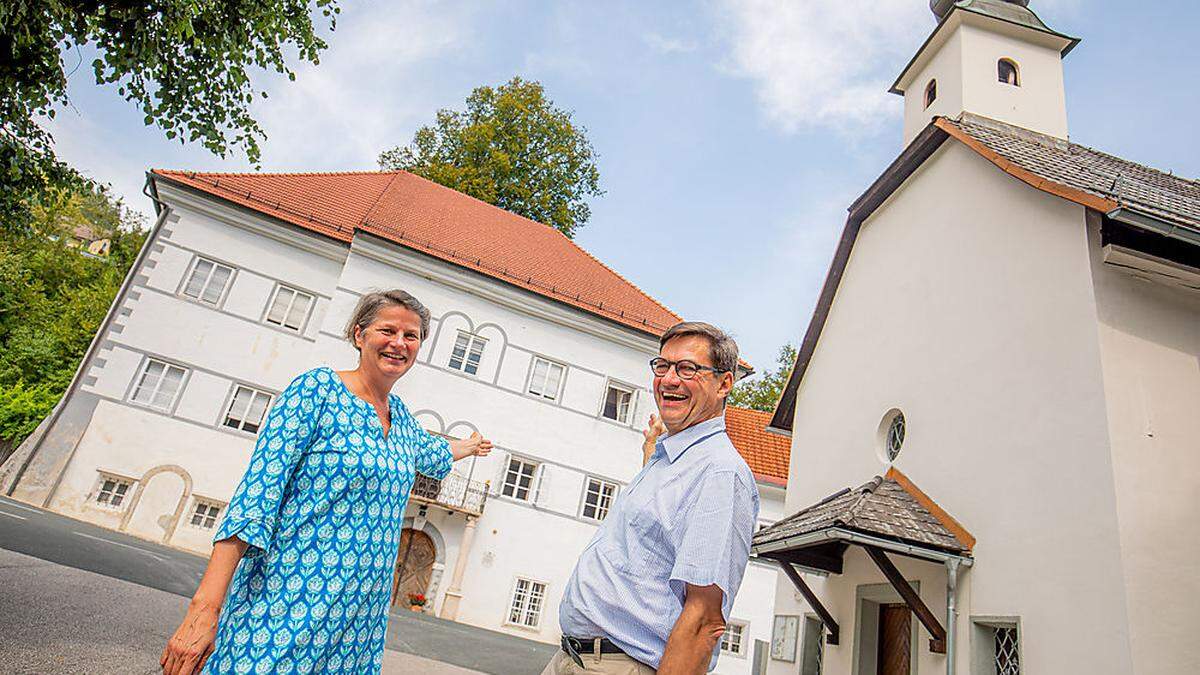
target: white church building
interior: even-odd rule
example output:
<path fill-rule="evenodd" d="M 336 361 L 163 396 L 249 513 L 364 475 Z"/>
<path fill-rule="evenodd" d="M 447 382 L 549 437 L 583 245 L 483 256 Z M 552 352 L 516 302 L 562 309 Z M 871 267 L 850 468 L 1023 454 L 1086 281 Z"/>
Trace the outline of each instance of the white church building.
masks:
<path fill-rule="evenodd" d="M 1075 675 L 1200 673 L 1200 295 L 1200 184 L 1069 142 L 1061 59 L 1079 42 L 1046 26 L 1023 2 L 933 0 L 937 26 L 896 80 L 893 91 L 904 97 L 904 150 L 850 208 L 843 235 L 770 428 L 792 438 L 785 518 L 755 535 L 754 551 L 781 566 L 768 674 L 843 675 L 935 673 Z"/>
<path fill-rule="evenodd" d="M 397 598 L 406 612 L 409 593 L 427 595 L 427 610 L 447 618 L 548 643 L 558 643 L 557 606 L 576 559 L 627 482 L 642 468 L 641 430 L 654 407 L 648 361 L 658 353 L 657 337 L 680 318 L 558 232 L 407 173 L 209 174 L 154 170 L 147 175 L 159 218 L 64 400 L 0 470 L 0 492 L 53 511 L 171 546 L 207 554 L 213 530 L 248 462 L 258 427 L 274 397 L 299 373 L 319 365 L 353 368 L 357 355 L 341 336 L 350 312 L 364 291 L 400 287 L 416 295 L 435 315 L 418 364 L 396 387 L 420 422 L 433 432 L 460 438 L 478 430 L 498 444 L 491 456 L 458 463 L 449 478 L 416 482 L 399 551 Z M 766 653 L 777 573 L 767 560 L 751 564 L 730 620 L 719 673 L 751 673 L 754 652 Z M 762 523 L 767 525 L 782 513 L 789 443 L 764 431 L 770 413 L 729 409 L 729 431 L 759 479 Z"/>

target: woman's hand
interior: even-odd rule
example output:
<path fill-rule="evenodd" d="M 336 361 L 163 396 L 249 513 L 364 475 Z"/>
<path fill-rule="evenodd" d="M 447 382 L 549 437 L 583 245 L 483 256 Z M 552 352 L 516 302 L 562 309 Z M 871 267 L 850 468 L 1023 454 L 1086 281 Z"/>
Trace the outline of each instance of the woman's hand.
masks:
<path fill-rule="evenodd" d="M 667 431 L 664 425 L 656 414 L 652 414 L 649 419 L 647 427 L 643 432 L 644 439 L 642 448 L 643 452 L 643 466 L 648 462 L 656 447 L 657 438 Z"/>
<path fill-rule="evenodd" d="M 170 639 L 160 658 L 160 662 L 164 675 L 190 675 L 201 672 L 206 661 L 213 651 L 216 636 L 219 613 L 219 606 L 215 607 L 208 603 L 193 600 L 180 626 Z"/>
<path fill-rule="evenodd" d="M 453 457 L 455 461 L 472 456 L 487 456 L 493 447 L 493 445 L 491 441 L 482 437 L 480 433 L 474 432 L 469 438 L 451 441 L 450 446 Z"/>

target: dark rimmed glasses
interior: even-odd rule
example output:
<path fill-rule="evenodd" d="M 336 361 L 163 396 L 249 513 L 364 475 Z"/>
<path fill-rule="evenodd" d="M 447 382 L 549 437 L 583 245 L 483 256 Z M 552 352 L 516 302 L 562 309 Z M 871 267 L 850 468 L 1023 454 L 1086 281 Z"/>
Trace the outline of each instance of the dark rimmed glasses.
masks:
<path fill-rule="evenodd" d="M 656 377 L 666 376 L 673 366 L 679 379 L 688 380 L 693 379 L 699 371 L 707 371 L 719 374 L 727 371 L 717 368 L 698 364 L 690 360 L 670 361 L 659 356 L 649 361 L 650 368 Z"/>

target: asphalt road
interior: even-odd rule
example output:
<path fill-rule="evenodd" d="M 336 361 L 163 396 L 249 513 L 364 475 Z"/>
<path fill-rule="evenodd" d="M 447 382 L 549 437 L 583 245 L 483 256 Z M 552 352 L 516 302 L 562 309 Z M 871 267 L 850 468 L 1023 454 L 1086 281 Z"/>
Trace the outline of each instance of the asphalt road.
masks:
<path fill-rule="evenodd" d="M 154 673 L 159 651 L 180 620 L 201 577 L 206 559 L 35 508 L 0 496 L 0 550 L 0 572 L 0 673 Z M 456 668 L 443 668 L 433 661 L 494 675 L 538 674 L 557 649 L 553 646 L 404 610 L 392 613 L 385 647 L 411 656 L 390 655 L 385 672 L 464 673 Z"/>

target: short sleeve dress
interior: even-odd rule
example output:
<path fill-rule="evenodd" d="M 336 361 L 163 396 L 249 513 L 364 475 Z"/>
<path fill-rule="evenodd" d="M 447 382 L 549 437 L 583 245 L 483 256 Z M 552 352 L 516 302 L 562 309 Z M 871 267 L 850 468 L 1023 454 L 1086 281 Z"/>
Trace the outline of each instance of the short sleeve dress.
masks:
<path fill-rule="evenodd" d="M 378 673 L 381 667 L 392 579 L 406 504 L 416 471 L 440 480 L 450 472 L 453 459 L 447 442 L 423 430 L 397 395 L 389 396 L 391 427 L 386 437 L 374 408 L 350 392 L 334 370 L 322 367 L 300 375 L 276 400 L 260 433 L 246 473 L 236 489 L 213 541 L 236 537 L 250 545 L 234 576 L 220 616 L 214 652 L 206 662 L 205 673 Z"/>

